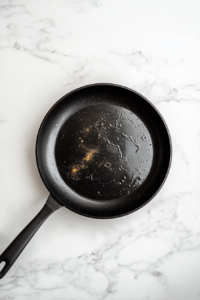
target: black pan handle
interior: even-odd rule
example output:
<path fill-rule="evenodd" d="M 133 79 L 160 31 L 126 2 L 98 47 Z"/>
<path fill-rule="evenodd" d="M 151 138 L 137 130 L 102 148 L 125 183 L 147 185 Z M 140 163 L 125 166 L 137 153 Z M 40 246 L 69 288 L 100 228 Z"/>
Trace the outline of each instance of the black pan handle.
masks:
<path fill-rule="evenodd" d="M 36 216 L 21 232 L 6 249 L 0 256 L 0 264 L 4 262 L 5 264 L 3 268 L 0 272 L 0 279 L 5 275 L 18 257 L 28 243 L 36 232 L 47 218 L 55 211 L 59 209 L 59 208 L 63 206 L 60 204 L 50 195 L 47 200 L 47 201 L 41 210 Z"/>

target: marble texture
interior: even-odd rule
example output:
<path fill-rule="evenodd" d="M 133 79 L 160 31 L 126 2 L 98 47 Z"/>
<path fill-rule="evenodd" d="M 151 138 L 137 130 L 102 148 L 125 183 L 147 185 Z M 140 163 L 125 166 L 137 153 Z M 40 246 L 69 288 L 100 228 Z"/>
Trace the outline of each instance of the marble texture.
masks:
<path fill-rule="evenodd" d="M 171 171 L 165 185 L 154 199 L 140 210 L 128 216 L 112 220 L 95 220 L 78 215 L 63 207 L 47 220 L 7 274 L 0 282 L 0 300 L 102 300 L 200 300 L 200 190 L 199 186 L 200 172 L 200 28 L 200 2 L 196 0 L 171 0 L 167 1 L 127 0 L 122 1 L 102 0 L 1 0 L 0 5 L 0 145 L 0 187 L 1 193 L 0 208 L 0 253 L 36 214 L 47 199 L 48 193 L 41 180 L 37 170 L 34 151 L 37 132 L 43 117 L 51 106 L 62 96 L 73 89 L 90 83 L 103 82 L 117 83 L 132 88 L 146 96 L 162 113 L 170 129 L 173 145 L 173 159 Z"/>

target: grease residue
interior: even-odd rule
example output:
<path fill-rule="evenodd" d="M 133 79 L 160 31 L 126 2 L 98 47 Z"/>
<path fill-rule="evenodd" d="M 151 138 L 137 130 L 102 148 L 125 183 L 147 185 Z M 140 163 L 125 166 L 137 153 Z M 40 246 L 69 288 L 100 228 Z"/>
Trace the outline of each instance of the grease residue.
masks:
<path fill-rule="evenodd" d="M 80 171 L 84 169 L 87 169 L 88 167 L 88 163 L 93 160 L 94 154 L 96 154 L 98 151 L 98 149 L 89 149 L 86 153 L 84 157 L 79 164 L 72 165 L 71 170 L 71 176 L 72 178 L 77 180 L 79 179 Z"/>

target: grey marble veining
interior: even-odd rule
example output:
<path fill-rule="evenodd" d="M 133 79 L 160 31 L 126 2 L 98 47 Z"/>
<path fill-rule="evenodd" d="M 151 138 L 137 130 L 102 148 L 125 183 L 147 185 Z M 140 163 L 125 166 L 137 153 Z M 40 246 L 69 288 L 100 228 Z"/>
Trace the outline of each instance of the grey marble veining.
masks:
<path fill-rule="evenodd" d="M 35 144 L 38 128 L 48 109 L 62 96 L 77 87 L 95 82 L 110 82 L 127 86 L 143 94 L 159 109 L 167 123 L 172 136 L 173 148 L 173 158 L 171 171 L 165 185 L 154 199 L 147 205 L 133 214 L 122 218 L 111 220 L 94 220 L 80 216 L 64 208 L 53 214 L 44 224 L 5 277 L 0 282 L 0 300 L 54 300 L 105 300 L 200 300 L 200 190 L 199 186 L 200 172 L 200 79 L 199 2 L 194 0 L 174 1 L 152 1 L 58 0 L 40 1 L 2 0 L 0 4 L 0 76 L 1 80 L 0 99 L 0 155 L 1 159 L 0 168 L 1 207 L 0 212 L 0 253 L 36 214 L 43 205 L 48 195 L 38 173 L 35 160 Z"/>

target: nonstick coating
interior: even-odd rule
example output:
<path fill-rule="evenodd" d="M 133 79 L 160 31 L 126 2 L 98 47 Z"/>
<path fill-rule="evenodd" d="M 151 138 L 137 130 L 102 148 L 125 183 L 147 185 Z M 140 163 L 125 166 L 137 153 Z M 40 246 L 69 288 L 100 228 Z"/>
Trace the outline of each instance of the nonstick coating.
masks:
<path fill-rule="evenodd" d="M 70 209 L 85 216 L 97 218 L 111 218 L 125 215 L 136 210 L 150 201 L 162 186 L 168 174 L 171 162 L 171 141 L 167 127 L 162 117 L 153 105 L 141 95 L 130 89 L 112 84 L 95 84 L 80 88 L 64 96 L 48 112 L 42 123 L 38 134 L 36 146 L 36 155 L 39 172 L 46 186 L 54 198 Z"/>

